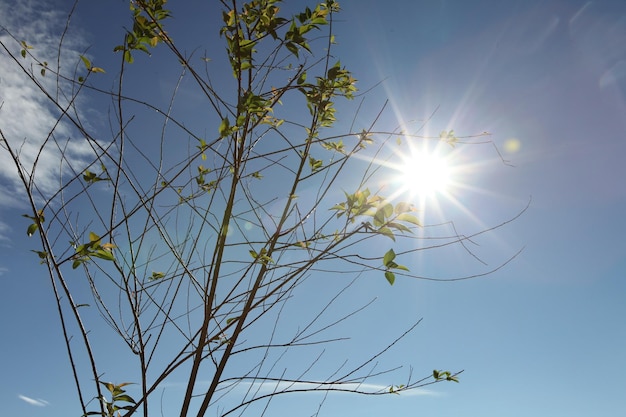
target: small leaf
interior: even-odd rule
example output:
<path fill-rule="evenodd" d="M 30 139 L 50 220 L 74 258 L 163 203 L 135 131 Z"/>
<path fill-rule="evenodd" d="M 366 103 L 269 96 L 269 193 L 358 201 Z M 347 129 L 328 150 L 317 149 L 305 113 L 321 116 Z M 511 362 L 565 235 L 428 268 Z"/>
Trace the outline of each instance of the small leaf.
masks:
<path fill-rule="evenodd" d="M 38 224 L 34 223 L 27 228 L 27 236 L 30 237 L 36 232 L 38 228 Z"/>
<path fill-rule="evenodd" d="M 403 232 L 412 233 L 411 229 L 410 229 L 406 226 L 402 224 L 394 222 L 391 222 L 386 225 L 390 228 L 393 228 Z"/>
<path fill-rule="evenodd" d="M 318 170 L 323 167 L 323 162 L 322 160 L 318 160 L 314 158 L 311 156 L 309 156 L 309 164 L 311 168 L 312 171 L 314 172 Z"/>
<path fill-rule="evenodd" d="M 92 72 L 101 73 L 105 73 L 105 70 L 99 67 L 94 67 L 90 68 L 91 73 Z"/>
<path fill-rule="evenodd" d="M 87 70 L 91 70 L 92 66 L 90 60 L 84 56 L 83 55 L 79 55 L 80 58 L 84 64 Z"/>
<path fill-rule="evenodd" d="M 401 220 L 399 221 L 407 222 L 413 224 L 417 226 L 421 226 L 421 224 L 417 217 L 407 213 L 400 213 L 396 218 L 396 220 Z"/>
<path fill-rule="evenodd" d="M 115 401 L 123 401 L 135 404 L 136 403 L 134 399 L 128 395 L 124 394 L 120 395 L 118 395 L 112 398 L 114 402 Z"/>
<path fill-rule="evenodd" d="M 302 85 L 306 80 L 307 76 L 306 72 L 302 72 L 298 78 L 297 81 L 297 85 Z"/>
<path fill-rule="evenodd" d="M 96 257 L 105 260 L 112 261 L 116 260 L 112 252 L 105 250 L 101 249 L 98 249 L 91 254 Z"/>
<path fill-rule="evenodd" d="M 395 213 L 398 214 L 405 213 L 411 211 L 413 211 L 413 205 L 405 202 L 400 202 L 398 203 L 397 203 L 394 209 Z"/>
<path fill-rule="evenodd" d="M 228 118 L 224 118 L 221 122 L 218 130 L 220 135 L 220 137 L 224 137 L 228 135 L 229 134 L 230 126 Z"/>
<path fill-rule="evenodd" d="M 46 259 L 48 255 L 48 253 L 44 251 L 39 251 L 31 250 L 31 252 L 33 252 L 37 254 L 40 259 Z"/>
<path fill-rule="evenodd" d="M 383 258 L 383 265 L 387 266 L 395 259 L 396 255 L 393 249 L 390 249 L 390 250 L 386 252 Z"/>
<path fill-rule="evenodd" d="M 105 386 L 109 392 L 113 394 L 115 389 L 115 385 L 109 382 L 99 381 L 100 383 L 101 384 Z"/>
<path fill-rule="evenodd" d="M 134 61 L 134 59 L 132 55 L 130 50 L 126 49 L 125 51 L 124 49 L 124 58 L 127 63 L 132 64 Z"/>
<path fill-rule="evenodd" d="M 238 320 L 239 318 L 239 316 L 235 317 L 232 317 L 227 319 L 226 321 L 226 325 L 228 325 L 232 323 L 234 321 Z"/>
<path fill-rule="evenodd" d="M 395 281 L 395 275 L 394 273 L 390 271 L 386 271 L 385 273 L 385 277 L 387 281 L 388 281 L 390 285 L 393 285 Z"/>
<path fill-rule="evenodd" d="M 153 280 L 157 280 L 162 278 L 165 277 L 165 273 L 161 272 L 152 272 L 152 274 L 150 278 L 148 279 Z"/>
<path fill-rule="evenodd" d="M 377 230 L 377 232 L 391 239 L 391 240 L 395 241 L 395 236 L 391 229 L 387 227 L 381 227 L 381 228 Z"/>
<path fill-rule="evenodd" d="M 92 232 L 90 232 L 89 235 L 90 242 L 96 242 L 100 240 L 100 237 L 96 234 Z"/>

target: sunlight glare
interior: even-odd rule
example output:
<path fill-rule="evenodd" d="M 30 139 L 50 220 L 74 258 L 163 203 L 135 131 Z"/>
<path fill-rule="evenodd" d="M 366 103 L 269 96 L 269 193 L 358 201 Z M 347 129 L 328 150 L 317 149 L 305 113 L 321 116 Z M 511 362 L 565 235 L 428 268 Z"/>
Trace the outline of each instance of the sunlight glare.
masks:
<path fill-rule="evenodd" d="M 413 195 L 418 195 L 422 197 L 428 197 L 446 193 L 450 180 L 451 170 L 446 159 L 434 152 L 413 150 L 411 157 L 405 158 L 404 164 L 401 170 L 402 181 L 404 188 Z"/>

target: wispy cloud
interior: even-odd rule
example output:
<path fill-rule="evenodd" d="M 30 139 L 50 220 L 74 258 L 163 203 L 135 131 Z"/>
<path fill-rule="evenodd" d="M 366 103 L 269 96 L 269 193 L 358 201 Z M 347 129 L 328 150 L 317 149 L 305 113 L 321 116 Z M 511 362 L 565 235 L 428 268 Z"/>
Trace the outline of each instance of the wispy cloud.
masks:
<path fill-rule="evenodd" d="M 11 230 L 10 226 L 4 222 L 0 221 L 0 245 L 4 244 L 9 240 L 8 235 L 8 234 Z"/>
<path fill-rule="evenodd" d="M 59 112 L 50 101 L 19 67 L 11 56 L 2 50 L 0 54 L 0 128 L 12 148 L 19 151 L 19 158 L 25 172 L 30 173 L 37 159 L 36 175 L 38 191 L 45 195 L 58 187 L 59 177 L 63 172 L 63 156 L 71 162 L 81 161 L 85 156 L 85 140 L 74 132 L 70 124 L 63 120 L 58 122 Z M 63 12 L 52 9 L 48 2 L 40 0 L 25 0 L 17 2 L 0 1 L 0 40 L 25 68 L 31 68 L 41 86 L 55 97 L 57 90 L 57 80 L 53 75 L 39 76 L 39 67 L 28 57 L 24 60 L 20 55 L 21 48 L 19 41 L 23 40 L 34 47 L 31 51 L 39 60 L 48 62 L 51 67 L 56 66 L 58 45 L 67 17 Z M 0 149 L 0 206 L 16 206 L 20 204 L 22 193 L 15 165 L 6 151 Z M 74 32 L 64 37 L 60 63 L 62 67 L 71 68 L 86 43 Z M 52 130 L 57 141 L 63 145 L 62 151 L 53 141 L 45 142 Z"/>
<path fill-rule="evenodd" d="M 308 393 L 312 394 L 316 392 L 326 392 L 339 394 L 343 393 L 356 392 L 374 394 L 387 393 L 390 386 L 386 385 L 369 383 L 344 383 L 330 384 L 311 382 L 275 381 L 259 381 L 255 382 L 245 381 L 232 381 L 228 383 L 221 384 L 218 390 L 245 390 L 249 392 L 256 392 L 256 395 L 264 395 L 272 393 L 285 393 L 290 392 L 295 394 L 300 393 L 304 394 Z M 398 393 L 403 397 L 428 396 L 434 397 L 437 396 L 444 396 L 446 393 L 423 388 L 415 388 Z M 170 388 L 184 388 L 187 384 L 171 382 L 166 385 Z M 198 381 L 197 389 L 201 390 L 204 386 L 208 387 L 211 381 Z"/>
<path fill-rule="evenodd" d="M 37 399 L 31 398 L 20 394 L 19 393 L 18 398 L 31 405 L 40 407 L 44 407 L 49 405 L 49 402 L 45 400 L 41 399 Z"/>
<path fill-rule="evenodd" d="M 312 392 L 316 390 L 329 390 L 337 392 L 347 392 L 356 391 L 364 393 L 369 393 L 373 394 L 387 392 L 390 386 L 386 385 L 367 383 L 347 383 L 329 384 L 306 382 L 289 382 L 284 381 L 280 382 L 240 382 L 241 385 L 247 388 L 249 387 L 260 392 L 267 393 L 271 392 L 308 391 Z M 442 394 L 435 391 L 419 388 L 403 391 L 400 395 L 407 396 L 437 396 Z"/>

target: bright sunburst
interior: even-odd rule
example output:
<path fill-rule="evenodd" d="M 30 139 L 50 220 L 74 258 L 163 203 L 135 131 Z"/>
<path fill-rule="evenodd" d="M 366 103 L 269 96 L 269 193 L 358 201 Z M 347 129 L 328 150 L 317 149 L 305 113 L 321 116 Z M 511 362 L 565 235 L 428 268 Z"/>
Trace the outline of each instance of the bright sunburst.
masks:
<path fill-rule="evenodd" d="M 421 197 L 432 197 L 438 194 L 445 194 L 448 190 L 451 179 L 451 168 L 447 159 L 436 152 L 425 149 L 419 150 L 414 148 L 409 155 L 403 157 L 403 164 L 399 167 L 401 180 L 403 188 L 413 195 Z"/>

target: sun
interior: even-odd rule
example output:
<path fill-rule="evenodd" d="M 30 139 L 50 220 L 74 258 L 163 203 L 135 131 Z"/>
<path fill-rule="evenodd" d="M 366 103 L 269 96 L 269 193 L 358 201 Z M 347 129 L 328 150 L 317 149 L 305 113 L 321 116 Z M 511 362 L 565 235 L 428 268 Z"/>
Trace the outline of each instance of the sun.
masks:
<path fill-rule="evenodd" d="M 408 155 L 401 157 L 402 161 L 401 165 L 397 168 L 399 172 L 399 180 L 403 189 L 411 195 L 424 198 L 429 197 L 435 197 L 440 194 L 447 194 L 451 183 L 452 169 L 448 158 L 435 150 L 423 149 L 411 149 Z"/>

